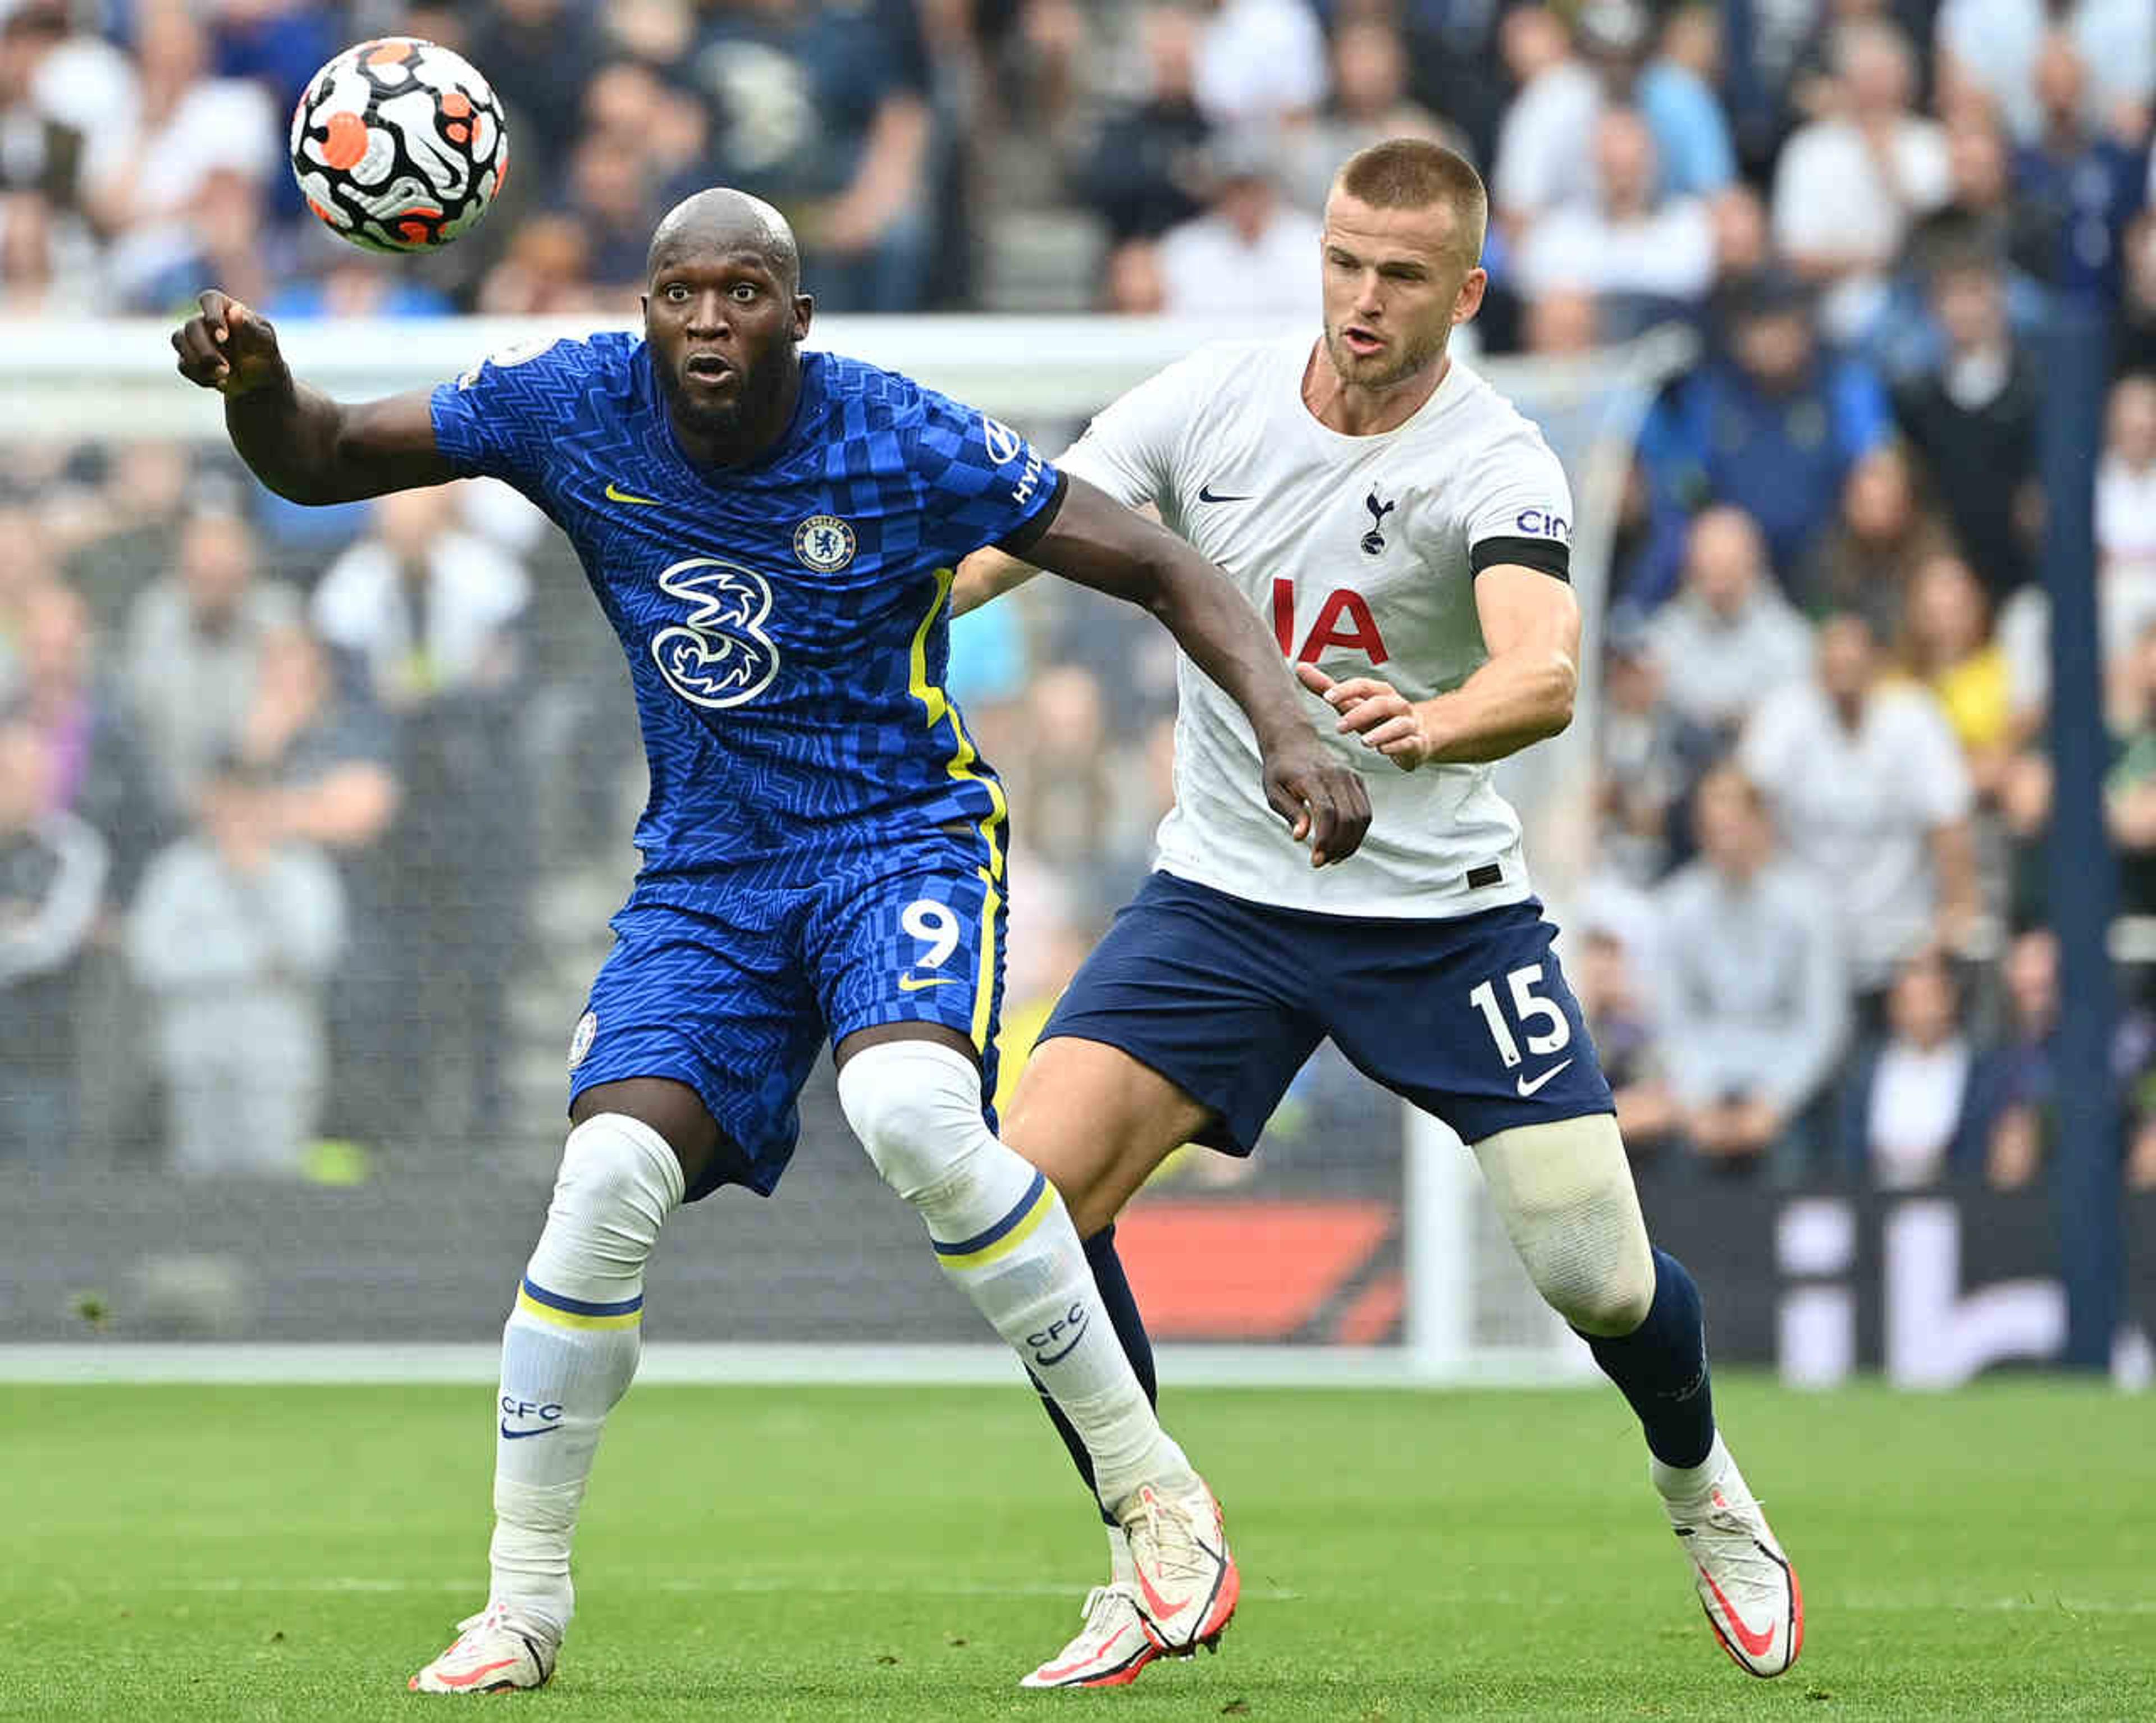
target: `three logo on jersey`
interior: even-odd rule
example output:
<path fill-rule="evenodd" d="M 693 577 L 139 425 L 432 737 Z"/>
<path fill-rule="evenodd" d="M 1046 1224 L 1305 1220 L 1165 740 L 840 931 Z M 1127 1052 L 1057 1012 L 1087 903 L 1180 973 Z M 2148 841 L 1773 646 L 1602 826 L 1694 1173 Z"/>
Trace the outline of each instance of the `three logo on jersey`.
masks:
<path fill-rule="evenodd" d="M 650 639 L 649 653 L 670 686 L 685 700 L 706 710 L 726 709 L 751 702 L 770 685 L 779 669 L 779 653 L 762 627 L 772 608 L 772 592 L 765 577 L 725 558 L 693 557 L 673 563 L 657 577 L 660 590 L 689 607 L 683 623 L 659 630 Z"/>

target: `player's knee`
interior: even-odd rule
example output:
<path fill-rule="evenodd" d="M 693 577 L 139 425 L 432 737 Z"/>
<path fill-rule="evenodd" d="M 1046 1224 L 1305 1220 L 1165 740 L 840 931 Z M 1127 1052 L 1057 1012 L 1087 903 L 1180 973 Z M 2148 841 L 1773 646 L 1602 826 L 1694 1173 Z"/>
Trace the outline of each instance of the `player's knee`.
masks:
<path fill-rule="evenodd" d="M 640 1292 L 642 1274 L 666 1215 L 684 1199 L 684 1179 L 680 1163 L 663 1137 L 648 1125 L 624 1115 L 600 1112 L 572 1129 L 563 1150 L 544 1229 L 528 1264 L 527 1279 L 550 1293 L 572 1298 L 609 1303 Z"/>
<path fill-rule="evenodd" d="M 559 1164 L 548 1218 L 607 1229 L 630 1219 L 639 1231 L 654 1232 L 669 1211 L 683 1199 L 683 1173 L 673 1151 L 654 1128 L 626 1115 L 601 1112 L 583 1121 L 569 1132 Z"/>
<path fill-rule="evenodd" d="M 881 1176 L 901 1197 L 916 1207 L 966 1177 L 968 1164 L 994 1141 L 983 1115 L 979 1073 L 956 1049 L 926 1040 L 900 1040 L 870 1046 L 852 1056 L 838 1075 L 841 1109 Z"/>
<path fill-rule="evenodd" d="M 1609 1115 L 1593 1115 L 1499 1134 L 1476 1146 L 1493 1203 L 1537 1290 L 1554 1310 L 1579 1332 L 1599 1337 L 1630 1333 L 1645 1319 L 1655 1293 L 1655 1265 L 1621 1141 Z"/>
<path fill-rule="evenodd" d="M 1553 1278 L 1549 1285 L 1539 1287 L 1547 1302 L 1577 1331 L 1594 1337 L 1614 1337 L 1632 1333 L 1645 1320 L 1653 1300 L 1654 1284 L 1651 1255 L 1643 1246 L 1640 1251 L 1607 1260 L 1590 1270 Z M 1644 1273 L 1634 1256 L 1645 1261 Z"/>

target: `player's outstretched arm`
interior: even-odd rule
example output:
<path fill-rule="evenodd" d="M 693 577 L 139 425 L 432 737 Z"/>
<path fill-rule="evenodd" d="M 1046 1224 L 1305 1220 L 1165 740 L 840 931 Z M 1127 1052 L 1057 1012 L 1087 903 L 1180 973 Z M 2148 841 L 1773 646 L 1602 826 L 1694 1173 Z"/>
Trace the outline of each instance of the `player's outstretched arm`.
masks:
<path fill-rule="evenodd" d="M 1141 606 L 1162 620 L 1194 663 L 1235 700 L 1250 721 L 1262 756 L 1266 797 L 1299 842 L 1308 839 L 1314 866 L 1344 859 L 1359 846 L 1371 817 L 1367 790 L 1356 771 L 1332 756 L 1310 722 L 1301 696 L 1261 618 L 1223 573 L 1172 532 L 1135 513 L 1075 475 L 1068 475 L 1068 493 L 1050 527 L 1024 551 L 1039 567 Z"/>
<path fill-rule="evenodd" d="M 280 354 L 272 325 L 241 303 L 213 289 L 198 295 L 199 310 L 172 337 L 181 374 L 199 386 L 223 393 L 228 433 L 237 452 L 268 488 L 290 500 L 311 505 L 336 503 L 444 483 L 457 476 L 436 445 L 428 391 L 416 391 L 370 403 L 346 406 L 295 382 Z"/>
<path fill-rule="evenodd" d="M 1459 688 L 1427 700 L 1413 703 L 1379 678 L 1360 677 L 1337 682 L 1312 664 L 1296 666 L 1301 681 L 1340 710 L 1340 730 L 1356 734 L 1404 771 L 1428 763 L 1479 762 L 1500 760 L 1568 727 L 1577 690 L 1581 620 L 1570 585 L 1543 572 L 1516 565 L 1497 563 L 1476 577 L 1476 603 L 1489 658 Z"/>

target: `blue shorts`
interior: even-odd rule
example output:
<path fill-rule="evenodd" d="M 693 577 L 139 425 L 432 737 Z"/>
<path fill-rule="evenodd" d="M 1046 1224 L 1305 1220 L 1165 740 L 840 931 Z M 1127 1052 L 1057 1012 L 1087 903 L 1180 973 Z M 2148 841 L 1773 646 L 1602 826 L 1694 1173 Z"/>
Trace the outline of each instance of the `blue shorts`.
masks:
<path fill-rule="evenodd" d="M 1286 1088 L 1326 1037 L 1365 1075 L 1445 1122 L 1471 1145 L 1512 1127 L 1614 1110 L 1614 1102 L 1579 1009 L 1551 947 L 1556 930 L 1533 900 L 1451 920 L 1336 917 L 1263 905 L 1157 871 L 1116 920 L 1065 992 L 1040 1037 L 1075 1036 L 1113 1045 L 1160 1073 L 1218 1116 L 1201 1141 L 1237 1155 L 1250 1153 Z"/>
<path fill-rule="evenodd" d="M 595 980 L 570 1046 L 571 1101 L 593 1086 L 634 1077 L 667 1077 L 696 1090 L 727 1141 L 688 1200 L 735 1182 L 769 1196 L 788 1162 L 798 1135 L 798 1098 L 821 1047 L 861 1029 L 901 1021 L 941 1024 L 968 1036 L 983 1058 L 984 1095 L 994 1093 L 1005 910 L 999 859 L 978 831 L 845 854 L 813 884 L 775 890 L 720 878 L 642 879 L 612 924 L 618 941 Z"/>

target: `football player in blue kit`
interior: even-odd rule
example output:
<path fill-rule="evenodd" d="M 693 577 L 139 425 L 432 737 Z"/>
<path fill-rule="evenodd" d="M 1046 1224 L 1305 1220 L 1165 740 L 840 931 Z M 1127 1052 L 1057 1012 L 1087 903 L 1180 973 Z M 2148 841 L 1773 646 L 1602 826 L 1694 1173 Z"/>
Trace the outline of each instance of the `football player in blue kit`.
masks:
<path fill-rule="evenodd" d="M 798 1095 L 824 1040 L 833 1043 L 842 1108 L 883 1177 L 924 1218 L 938 1261 L 1024 1361 L 1076 1431 L 1144 1568 L 1151 1629 L 1170 1651 L 1212 1641 L 1233 1613 L 1240 1585 L 1214 1497 L 1159 1424 L 1120 1346 L 1056 1187 L 997 1138 L 986 1115 L 1002 974 L 1005 798 L 942 687 L 952 572 L 963 556 L 991 544 L 1150 609 L 1246 715 L 1259 741 L 1263 794 L 1317 865 L 1351 855 L 1369 819 L 1361 779 L 1328 752 L 1264 626 L 1219 572 L 1178 539 L 1056 469 L 1009 428 L 889 371 L 802 347 L 812 315 L 794 238 L 778 211 L 740 192 L 712 189 L 665 216 L 650 243 L 643 338 L 609 332 L 496 354 L 454 382 L 362 405 L 341 405 L 294 381 L 264 320 L 216 291 L 173 336 L 183 376 L 223 392 L 230 441 L 266 486 L 295 502 L 323 505 L 486 474 L 516 486 L 567 531 L 628 656 L 649 763 L 650 797 L 635 836 L 644 862 L 572 1044 L 572 1126 L 546 1222 L 504 1332 L 488 1603 L 409 1685 L 438 1693 L 538 1687 L 549 1677 L 572 1613 L 571 1537 L 603 1423 L 636 1367 L 644 1265 L 667 1214 L 729 1182 L 769 1194 L 795 1146 Z"/>

